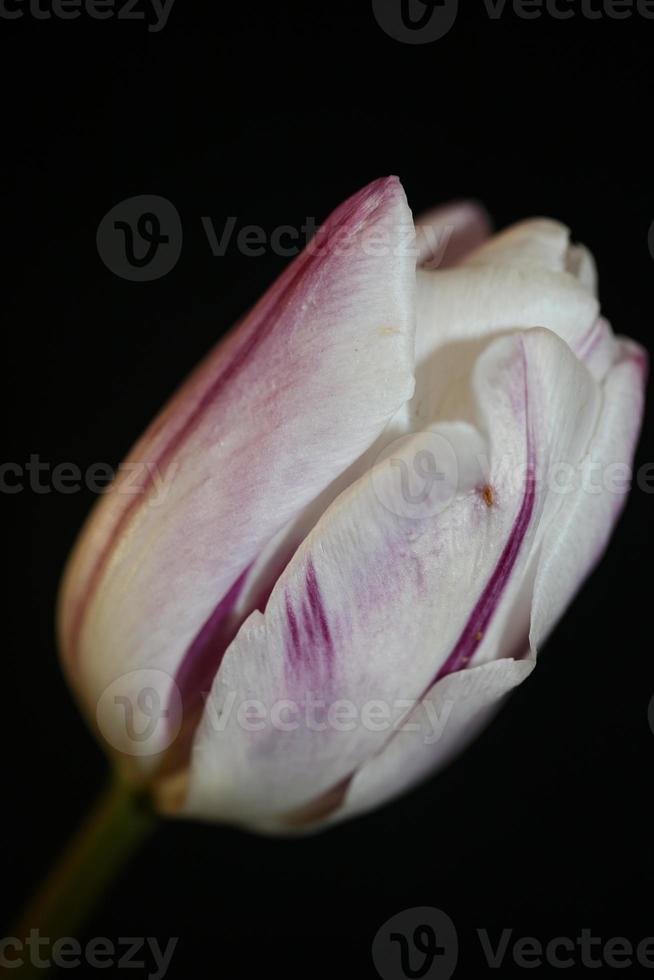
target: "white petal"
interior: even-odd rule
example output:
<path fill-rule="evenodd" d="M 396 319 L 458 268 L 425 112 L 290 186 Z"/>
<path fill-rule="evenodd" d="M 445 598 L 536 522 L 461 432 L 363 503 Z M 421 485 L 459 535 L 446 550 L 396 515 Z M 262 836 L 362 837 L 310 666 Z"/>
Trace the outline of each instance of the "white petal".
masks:
<path fill-rule="evenodd" d="M 228 339 L 207 358 L 133 449 L 122 472 L 132 476 L 119 482 L 94 513 L 70 563 L 62 591 L 60 630 L 67 669 L 92 713 L 100 693 L 119 676 L 147 666 L 174 675 L 203 628 L 274 535 L 297 514 L 366 449 L 413 390 L 415 257 L 406 253 L 406 233 L 413 223 L 399 180 L 390 178 L 376 182 L 340 206 L 326 223 L 317 239 L 296 259 Z M 134 468 L 141 481 L 149 473 L 145 490 L 134 496 Z M 117 710 L 116 729 L 124 728 L 124 718 Z"/>
<path fill-rule="evenodd" d="M 633 457 L 642 419 L 647 362 L 645 352 L 634 343 L 622 340 L 620 344 L 616 362 L 609 372 L 602 387 L 602 406 L 599 420 L 582 467 L 563 484 L 569 490 L 561 494 L 560 518 L 550 526 L 543 540 L 535 583 L 531 627 L 531 641 L 534 648 L 547 636 L 584 580 L 601 556 L 624 505 L 631 483 Z"/>
<path fill-rule="evenodd" d="M 614 334 L 608 321 L 604 317 L 599 317 L 583 335 L 573 343 L 573 349 L 576 354 L 586 365 L 595 379 L 602 382 L 618 355 L 618 348 Z"/>
<path fill-rule="evenodd" d="M 541 527 L 521 589 L 515 591 L 513 604 L 497 617 L 491 629 L 504 651 L 520 655 L 527 649 L 531 650 L 527 660 L 497 660 L 448 676 L 437 682 L 408 718 L 405 728 L 392 737 L 382 751 L 356 773 L 349 785 L 342 790 L 340 804 L 326 818 L 327 823 L 348 819 L 397 795 L 440 768 L 487 724 L 504 693 L 521 682 L 533 667 L 536 652 L 603 551 L 626 498 L 634 448 L 642 418 L 646 355 L 636 344 L 622 340 L 616 360 L 601 390 L 601 409 L 585 453 L 581 451 L 588 432 L 577 443 L 576 455 L 594 463 L 591 470 L 575 468 L 576 479 L 583 475 L 583 484 L 571 483 L 572 492 L 556 491 L 565 485 L 552 478 L 541 520 Z"/>
<path fill-rule="evenodd" d="M 418 271 L 418 286 L 416 352 L 416 389 L 413 398 L 400 409 L 391 424 L 393 431 L 414 431 L 428 425 L 435 419 L 472 419 L 474 408 L 470 378 L 477 359 L 492 339 L 517 331 L 544 326 L 564 339 L 573 350 L 586 341 L 598 317 L 599 305 L 571 276 L 540 269 L 518 269 L 503 265 L 491 266 L 479 265 L 448 270 Z"/>
<path fill-rule="evenodd" d="M 380 805 L 403 793 L 444 766 L 476 737 L 490 721 L 506 696 L 529 676 L 535 664 L 534 658 L 524 660 L 502 659 L 446 676 L 436 683 L 406 719 L 381 752 L 358 770 L 346 791 L 342 805 L 327 817 L 327 824 L 348 819 Z"/>
<path fill-rule="evenodd" d="M 285 825 L 380 751 L 388 739 L 389 726 L 403 718 L 409 704 L 419 701 L 441 673 L 506 655 L 506 618 L 516 601 L 548 507 L 546 475 L 553 460 L 576 458 L 582 454 L 595 424 L 598 400 L 596 383 L 563 342 L 547 331 L 533 331 L 498 341 L 481 358 L 474 376 L 478 403 L 477 428 L 462 423 L 442 424 L 393 446 L 389 457 L 337 499 L 298 551 L 273 592 L 264 615 L 256 613 L 247 620 L 225 656 L 195 740 L 189 792 L 182 811 L 190 815 L 232 820 L 254 826 Z M 310 699 L 319 698 L 326 708 L 345 698 L 353 707 L 357 721 L 353 730 L 312 730 L 304 713 Z M 238 707 L 249 698 L 261 701 L 265 720 L 260 731 L 247 731 L 239 721 Z M 298 729 L 282 733 L 270 720 L 273 706 L 290 699 Z M 360 721 L 369 701 L 381 701 L 389 715 L 385 729 L 373 731 Z M 420 481 L 420 464 L 430 454 L 440 479 Z"/>
<path fill-rule="evenodd" d="M 592 294 L 596 296 L 598 287 L 598 275 L 595 261 L 592 254 L 589 249 L 582 244 L 576 244 L 569 247 L 566 262 L 566 269 Z"/>
<path fill-rule="evenodd" d="M 547 271 L 558 274 L 567 274 L 577 279 L 582 287 L 594 295 L 596 282 L 594 263 L 592 256 L 584 246 L 570 244 L 570 233 L 567 227 L 556 221 L 545 218 L 534 218 L 514 224 L 491 238 L 466 257 L 464 265 L 502 265 L 524 270 Z"/>

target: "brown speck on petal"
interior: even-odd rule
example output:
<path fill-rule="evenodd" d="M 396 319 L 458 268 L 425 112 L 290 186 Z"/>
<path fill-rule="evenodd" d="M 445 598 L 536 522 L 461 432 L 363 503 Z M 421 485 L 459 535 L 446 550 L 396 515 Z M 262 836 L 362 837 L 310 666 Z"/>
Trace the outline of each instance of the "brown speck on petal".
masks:
<path fill-rule="evenodd" d="M 493 506 L 494 502 L 494 494 L 493 490 L 491 486 L 487 484 L 484 487 L 482 492 L 483 498 L 486 504 L 489 508 Z"/>

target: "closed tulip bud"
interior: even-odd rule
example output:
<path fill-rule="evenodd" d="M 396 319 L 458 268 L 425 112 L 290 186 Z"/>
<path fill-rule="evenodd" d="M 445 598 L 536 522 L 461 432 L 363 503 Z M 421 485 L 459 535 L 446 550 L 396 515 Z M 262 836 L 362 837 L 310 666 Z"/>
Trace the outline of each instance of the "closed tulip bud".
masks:
<path fill-rule="evenodd" d="M 400 182 L 390 177 L 373 183 L 341 205 L 235 330 L 211 352 L 137 442 L 115 484 L 96 507 L 71 557 L 62 586 L 59 621 L 63 663 L 85 712 L 127 779 L 148 791 L 161 811 L 283 834 L 321 827 L 379 805 L 435 771 L 477 733 L 505 696 L 532 672 L 537 651 L 603 551 L 625 499 L 629 469 L 640 425 L 646 369 L 645 353 L 631 341 L 616 337 L 599 312 L 593 258 L 554 220 L 529 220 L 491 238 L 483 209 L 464 202 L 429 214 L 414 227 Z"/>

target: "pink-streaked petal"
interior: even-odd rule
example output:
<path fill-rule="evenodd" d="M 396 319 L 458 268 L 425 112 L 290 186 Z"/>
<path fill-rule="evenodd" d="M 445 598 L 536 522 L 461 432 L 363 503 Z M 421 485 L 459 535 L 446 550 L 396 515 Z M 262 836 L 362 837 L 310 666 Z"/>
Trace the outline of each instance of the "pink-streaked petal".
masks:
<path fill-rule="evenodd" d="M 304 253 L 295 260 L 233 333 L 201 365 L 133 449 L 123 473 L 140 468 L 142 493 L 128 493 L 124 476 L 96 509 L 69 565 L 62 592 L 60 626 L 65 661 L 92 710 L 99 693 L 118 673 L 152 665 L 173 675 L 203 629 L 222 628 L 213 613 L 271 539 L 373 442 L 413 389 L 415 258 L 405 246 L 412 218 L 399 180 L 388 178 L 373 183 L 339 207 Z"/>
<path fill-rule="evenodd" d="M 410 715 L 400 731 L 393 735 L 381 751 L 340 787 L 340 796 L 323 819 L 330 824 L 362 813 L 400 794 L 442 767 L 482 729 L 497 708 L 504 694 L 523 681 L 535 664 L 535 654 L 585 578 L 600 557 L 623 506 L 630 481 L 623 474 L 630 472 L 634 449 L 641 423 L 647 362 L 645 352 L 631 341 L 619 340 L 616 359 L 601 389 L 602 406 L 584 463 L 591 461 L 596 478 L 593 485 L 578 487 L 573 493 L 550 493 L 549 514 L 543 513 L 543 531 L 535 548 L 522 588 L 517 592 L 503 638 L 505 648 L 519 655 L 523 647 L 532 651 L 526 660 L 497 660 L 440 678 Z M 313 827 L 322 825 L 319 815 Z"/>
<path fill-rule="evenodd" d="M 491 219 L 483 206 L 473 201 L 457 201 L 432 209 L 416 218 L 416 239 L 418 251 L 417 264 L 429 268 L 443 268 L 456 265 L 489 237 L 492 231 Z"/>
<path fill-rule="evenodd" d="M 586 365 L 592 374 L 598 381 L 602 381 L 614 363 L 618 352 L 618 346 L 610 325 L 604 317 L 599 317 L 589 328 L 574 344 L 573 349 L 576 354 Z"/>
<path fill-rule="evenodd" d="M 196 736 L 184 813 L 268 827 L 276 821 L 282 829 L 305 807 L 336 788 L 383 748 L 390 735 L 358 724 L 354 731 L 314 730 L 302 722 L 294 731 L 281 731 L 270 722 L 273 706 L 292 701 L 295 720 L 303 719 L 312 697 L 323 701 L 323 710 L 345 699 L 360 717 L 371 700 L 383 703 L 391 724 L 398 723 L 445 673 L 513 654 L 506 626 L 549 507 L 546 476 L 554 460 L 582 457 L 596 422 L 599 398 L 595 382 L 562 341 L 549 331 L 535 330 L 496 341 L 480 359 L 473 377 L 477 401 L 476 427 L 463 423 L 442 423 L 391 448 L 389 456 L 337 499 L 304 542 L 275 587 L 264 614 L 254 613 L 246 622 L 224 657 Z M 266 720 L 260 731 L 245 730 L 237 711 L 250 698 L 262 703 Z M 430 452 L 440 477 L 421 498 L 418 461 Z"/>

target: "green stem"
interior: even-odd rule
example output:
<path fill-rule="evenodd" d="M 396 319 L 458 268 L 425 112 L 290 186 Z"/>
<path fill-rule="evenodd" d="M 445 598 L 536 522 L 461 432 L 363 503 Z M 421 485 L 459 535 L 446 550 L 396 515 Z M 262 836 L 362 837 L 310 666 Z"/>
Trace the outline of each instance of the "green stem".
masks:
<path fill-rule="evenodd" d="M 44 977 L 44 967 L 36 967 L 30 954 L 33 948 L 24 944 L 34 930 L 38 930 L 39 938 L 50 940 L 41 946 L 41 957 L 50 960 L 51 944 L 62 937 L 80 938 L 79 933 L 92 913 L 96 904 L 147 835 L 156 826 L 156 818 L 141 796 L 119 779 L 115 779 L 103 794 L 26 909 L 22 917 L 10 935 L 22 944 L 21 951 L 9 954 L 22 960 L 23 966 L 19 969 L 0 966 L 0 975 L 27 977 Z"/>

